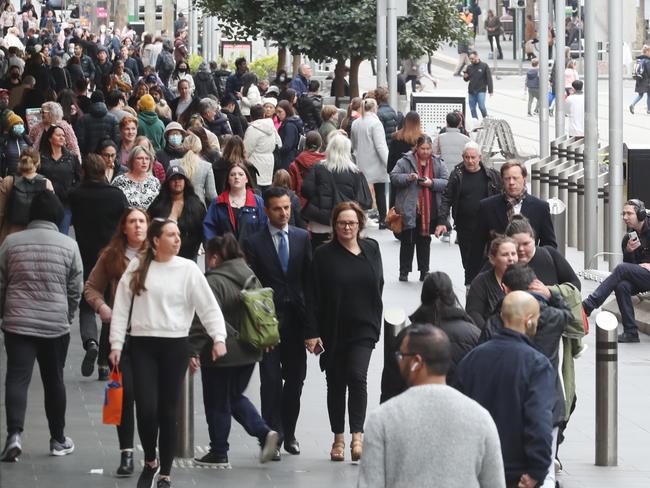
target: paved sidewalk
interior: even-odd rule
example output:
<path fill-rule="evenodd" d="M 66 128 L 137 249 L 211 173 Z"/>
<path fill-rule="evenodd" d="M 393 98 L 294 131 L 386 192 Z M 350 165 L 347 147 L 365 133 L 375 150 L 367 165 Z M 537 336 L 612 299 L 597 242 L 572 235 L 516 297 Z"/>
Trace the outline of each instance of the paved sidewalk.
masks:
<path fill-rule="evenodd" d="M 67 487 L 132 487 L 136 479 L 118 479 L 112 476 L 119 460 L 115 428 L 101 424 L 102 383 L 80 376 L 80 365 L 83 355 L 75 322 L 65 374 L 68 394 L 67 434 L 73 438 L 77 447 L 74 454 L 63 458 L 49 457 L 47 453 L 49 435 L 42 405 L 43 398 L 40 377 L 36 367 L 31 387 L 24 439 L 24 454 L 18 464 L 0 464 L 1 486 L 22 488 Z M 647 414 L 650 404 L 650 394 L 644 384 L 650 375 L 650 340 L 643 338 L 641 344 L 621 346 L 619 410 L 619 468 L 594 468 L 594 334 L 585 339 L 590 349 L 577 363 L 578 404 L 566 434 L 567 438 L 559 451 L 565 470 L 560 479 L 564 488 L 633 488 L 650 486 L 650 468 L 646 462 L 645 447 L 650 439 L 650 420 Z M 258 465 L 256 441 L 245 434 L 238 424 L 233 422 L 230 459 L 234 469 L 226 471 L 195 467 L 191 463 L 177 462 L 173 471 L 174 487 L 251 487 L 272 486 L 330 488 L 334 485 L 347 488 L 355 487 L 358 467 L 350 462 L 333 464 L 328 458 L 331 441 L 326 409 L 324 375 L 319 371 L 316 359 L 310 356 L 308 375 L 303 394 L 303 406 L 297 432 L 302 449 L 300 457 L 284 454 L 281 462 Z M 384 297 L 385 307 L 402 307 L 410 314 L 419 303 L 420 282 L 401 283 L 397 281 L 399 244 L 388 231 L 370 230 L 370 234 L 381 242 L 386 282 Z M 449 273 L 455 283 L 462 284 L 462 274 L 457 246 L 433 240 L 431 267 Z M 201 397 L 200 380 L 195 379 L 195 441 L 197 454 L 205 452 L 208 442 Z M 372 357 L 369 374 L 369 411 L 378 404 L 383 355 L 381 341 Z M 247 393 L 259 406 L 259 381 L 256 372 Z M 578 270 L 583 256 L 570 249 L 568 257 Z M 3 442 L 5 434 L 4 403 L 0 411 L 0 429 Z M 457 285 L 456 293 L 464 302 L 464 289 Z M 142 461 L 142 453 L 139 449 L 135 457 L 139 466 Z M 0 365 L 4 366 L 5 352 L 2 346 Z M 89 474 L 99 468 L 104 474 Z M 585 293 L 594 287 L 586 283 Z M 411 273 L 411 280 L 416 279 L 416 273 Z"/>

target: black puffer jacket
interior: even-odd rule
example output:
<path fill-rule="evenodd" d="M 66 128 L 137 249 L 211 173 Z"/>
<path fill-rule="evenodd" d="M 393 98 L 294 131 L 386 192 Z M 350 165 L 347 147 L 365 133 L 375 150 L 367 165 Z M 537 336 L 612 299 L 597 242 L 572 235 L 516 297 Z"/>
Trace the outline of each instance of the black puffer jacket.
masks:
<path fill-rule="evenodd" d="M 75 131 L 77 135 L 78 143 L 82 156 L 95 151 L 100 141 L 108 137 L 119 146 L 119 125 L 117 119 L 113 114 L 108 112 L 106 104 L 102 102 L 97 102 L 92 104 L 89 113 L 83 115 L 78 121 L 76 125 Z"/>
<path fill-rule="evenodd" d="M 635 78 L 635 93 L 641 94 L 650 92 L 650 57 L 642 55 L 635 58 L 643 63 L 643 76 L 640 78 Z"/>
<path fill-rule="evenodd" d="M 309 221 L 314 221 L 324 225 L 331 225 L 331 212 L 340 201 L 352 201 L 357 200 L 361 178 L 361 173 L 354 173 L 350 171 L 336 172 L 331 172 L 320 162 L 314 166 L 304 178 L 301 190 L 302 196 L 308 201 L 303 208 L 302 217 Z"/>
<path fill-rule="evenodd" d="M 166 139 L 166 143 L 164 147 L 156 152 L 156 160 L 161 163 L 166 172 L 169 169 L 170 161 L 182 158 L 186 152 L 186 150 L 179 148 L 175 148 L 171 146 Z"/>
<path fill-rule="evenodd" d="M 301 96 L 298 101 L 298 113 L 303 122 L 305 133 L 312 130 L 318 130 L 322 122 L 320 114 L 323 105 L 321 95 L 310 93 Z"/>
<path fill-rule="evenodd" d="M 282 145 L 278 150 L 277 168 L 288 170 L 289 166 L 295 159 L 299 152 L 298 147 L 300 141 L 300 137 L 304 132 L 304 126 L 302 121 L 299 116 L 292 116 L 286 118 L 283 122 L 278 131 L 278 133 L 282 141 Z"/>
<path fill-rule="evenodd" d="M 389 147 L 392 139 L 392 135 L 398 128 L 400 122 L 400 118 L 397 112 L 391 107 L 387 103 L 383 103 L 378 106 L 378 110 L 377 114 L 384 128 L 386 139 L 386 141 Z"/>
<path fill-rule="evenodd" d="M 213 121 L 209 121 L 204 118 L 204 121 L 207 129 L 209 130 L 218 137 L 229 134 L 232 134 L 231 128 L 228 119 L 225 115 L 221 113 L 217 113 Z"/>
<path fill-rule="evenodd" d="M 198 71 L 194 76 L 194 81 L 195 87 L 194 96 L 200 99 L 205 98 L 211 95 L 218 97 L 218 90 L 211 73 L 208 71 Z"/>

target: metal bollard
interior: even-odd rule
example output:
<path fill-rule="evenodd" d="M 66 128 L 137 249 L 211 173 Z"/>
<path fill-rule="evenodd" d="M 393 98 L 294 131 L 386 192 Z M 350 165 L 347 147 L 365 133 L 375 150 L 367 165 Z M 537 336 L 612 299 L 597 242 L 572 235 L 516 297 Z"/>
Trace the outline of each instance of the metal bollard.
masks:
<path fill-rule="evenodd" d="M 578 169 L 568 175 L 568 198 L 567 202 L 568 210 L 568 231 L 567 235 L 568 239 L 567 243 L 569 247 L 577 247 L 578 237 L 578 218 L 579 214 L 578 209 L 579 202 L 578 195 L 578 179 L 583 173 L 583 169 Z"/>
<path fill-rule="evenodd" d="M 596 457 L 595 464 L 599 466 L 617 466 L 618 428 L 617 424 L 618 370 L 618 349 L 617 336 L 618 320 L 611 312 L 603 311 L 596 316 L 596 427 Z"/>
<path fill-rule="evenodd" d="M 188 367 L 180 389 L 180 396 L 178 405 L 176 429 L 177 429 L 177 441 L 175 457 L 190 459 L 194 457 L 194 378 Z"/>
<path fill-rule="evenodd" d="M 566 253 L 566 225 L 567 221 L 566 205 L 560 200 L 556 198 L 550 198 L 548 202 L 550 209 L 551 218 L 555 232 L 555 233 L 558 246 L 557 249 L 563 257 Z"/>
<path fill-rule="evenodd" d="M 584 250 L 584 241 L 585 209 L 584 204 L 585 200 L 584 195 L 584 172 L 577 180 L 577 193 L 578 197 L 577 214 L 577 248 L 580 252 Z M 589 211 L 596 211 L 594 209 Z"/>

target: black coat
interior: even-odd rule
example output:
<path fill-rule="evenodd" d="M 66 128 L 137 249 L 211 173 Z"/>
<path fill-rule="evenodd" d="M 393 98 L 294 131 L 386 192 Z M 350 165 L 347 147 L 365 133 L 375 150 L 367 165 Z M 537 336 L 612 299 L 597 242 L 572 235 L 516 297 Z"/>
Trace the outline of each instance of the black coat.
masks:
<path fill-rule="evenodd" d="M 393 133 L 396 132 L 400 123 L 400 118 L 397 112 L 387 103 L 383 103 L 379 105 L 377 114 L 384 128 L 386 139 L 387 144 L 390 146 L 391 141 Z"/>
<path fill-rule="evenodd" d="M 384 282 L 382 260 L 379 244 L 374 239 L 366 238 L 358 241 L 364 257 L 372 268 L 372 279 L 353 290 L 349 289 L 351 282 L 345 274 L 350 268 L 346 265 L 352 254 L 334 240 L 321 246 L 315 251 L 311 274 L 312 282 L 312 291 L 310 295 L 313 301 L 311 309 L 316 319 L 319 331 L 313 336 L 320 336 L 323 341 L 325 350 L 320 357 L 321 370 L 327 369 L 338 357 L 338 352 L 346 349 L 342 336 L 346 333 L 351 315 L 363 316 L 364 322 L 370 326 L 363 329 L 363 336 L 356 339 L 368 344 L 374 344 L 379 338 L 381 327 L 383 306 L 382 297 Z M 373 305 L 366 308 L 358 308 L 353 311 L 346 307 L 344 303 L 352 301 L 350 293 L 354 294 L 355 304 L 362 301 Z"/>
<path fill-rule="evenodd" d="M 507 215 L 507 203 L 504 195 L 498 194 L 481 200 L 478 212 L 480 216 L 471 247 L 469 278 L 473 279 L 481 269 L 485 260 L 486 252 L 486 247 L 489 243 L 491 232 L 503 234 L 508 224 Z M 548 203 L 531 195 L 527 195 L 521 205 L 521 214 L 527 217 L 537 237 L 536 244 L 540 246 L 550 246 L 557 249 L 556 238 L 552 222 Z"/>
<path fill-rule="evenodd" d="M 128 204 L 126 197 L 120 189 L 106 182 L 84 181 L 69 194 L 69 203 L 72 213 L 72 224 L 75 229 L 75 237 L 77 241 L 82 259 L 84 272 L 84 280 L 88 278 L 90 272 L 95 265 L 100 251 L 108 243 L 115 231 L 121 217 Z"/>
<path fill-rule="evenodd" d="M 206 213 L 206 208 L 193 191 L 190 192 L 186 190 L 184 197 L 184 203 L 178 225 L 181 236 L 181 246 L 178 255 L 188 259 L 195 260 L 201 243 L 203 242 L 203 223 Z M 165 218 L 169 217 L 172 207 L 172 201 L 166 194 L 161 192 L 154 200 L 147 210 L 151 218 Z"/>
<path fill-rule="evenodd" d="M 168 170 L 170 165 L 170 161 L 182 158 L 186 152 L 183 148 L 175 148 L 171 146 L 167 141 L 165 146 L 161 149 L 156 152 L 156 160 L 161 163 L 166 172 Z"/>
<path fill-rule="evenodd" d="M 227 118 L 231 128 L 232 134 L 241 137 L 243 140 L 247 127 L 248 129 L 248 123 L 244 117 L 238 114 L 230 112 L 222 107 L 221 111 Z"/>
<path fill-rule="evenodd" d="M 331 173 L 324 165 L 319 163 L 313 166 L 311 171 L 306 174 L 301 187 L 301 194 L 307 201 L 302 212 L 303 217 L 309 221 L 313 220 L 324 225 L 330 225 L 332 211 L 337 204 L 343 201 L 358 201 L 365 209 L 367 202 L 359 201 L 362 184 L 367 183 L 362 173 L 355 173 L 348 171 Z"/>
<path fill-rule="evenodd" d="M 56 195 L 64 205 L 68 204 L 69 194 L 80 180 L 81 171 L 81 167 L 78 157 L 63 147 L 62 150 L 62 157 L 56 161 L 50 156 L 41 152 L 41 163 L 38 172 L 47 178 L 51 181 Z"/>
<path fill-rule="evenodd" d="M 457 389 L 480 404 L 489 411 L 497 427 L 500 439 L 506 478 L 509 483 L 519 480 L 522 474 L 527 473 L 535 480 L 543 480 L 552 461 L 552 409 L 555 397 L 555 373 L 548 359 L 535 349 L 527 337 L 509 329 L 501 329 L 492 339 L 469 352 L 456 369 L 456 385 Z"/>
<path fill-rule="evenodd" d="M 304 131 L 305 133 L 312 130 L 318 130 L 322 122 L 320 114 L 323 104 L 321 95 L 310 93 L 302 95 L 298 100 L 298 113 L 304 124 Z"/>
<path fill-rule="evenodd" d="M 78 121 L 75 128 L 79 146 L 82 156 L 95 151 L 100 141 L 104 139 L 108 138 L 115 142 L 119 148 L 120 143 L 119 136 L 119 125 L 116 117 L 108 111 L 106 104 L 102 102 L 96 102 L 90 107 L 90 111 L 82 116 Z"/>
<path fill-rule="evenodd" d="M 217 97 L 219 96 L 218 90 L 213 78 L 212 74 L 208 71 L 199 71 L 193 76 L 195 87 L 194 96 L 200 99 L 206 98 L 210 95 Z"/>
<path fill-rule="evenodd" d="M 300 137 L 304 132 L 302 120 L 297 116 L 286 117 L 278 131 L 278 133 L 282 141 L 282 145 L 278 150 L 278 162 L 277 167 L 283 169 L 288 170 L 289 166 L 295 159 L 298 154 L 298 148 Z"/>
<path fill-rule="evenodd" d="M 265 226 L 259 231 L 249 236 L 243 243 L 243 248 L 249 265 L 264 287 L 271 287 L 274 291 L 274 301 L 280 324 L 281 333 L 287 328 L 306 339 L 316 337 L 307 308 L 307 296 L 312 258 L 311 245 L 308 232 L 302 229 L 290 225 L 288 232 L 289 256 L 288 269 L 286 275 L 282 269 L 269 227 Z"/>

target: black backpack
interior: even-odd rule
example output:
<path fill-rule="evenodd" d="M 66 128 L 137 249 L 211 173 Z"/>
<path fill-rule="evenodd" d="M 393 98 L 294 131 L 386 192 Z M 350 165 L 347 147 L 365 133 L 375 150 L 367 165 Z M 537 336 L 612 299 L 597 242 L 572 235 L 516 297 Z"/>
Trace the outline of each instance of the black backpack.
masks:
<path fill-rule="evenodd" d="M 47 180 L 40 175 L 38 175 L 31 180 L 19 176 L 15 177 L 11 193 L 8 199 L 6 211 L 6 217 L 9 222 L 14 225 L 25 226 L 29 223 L 29 214 L 32 201 L 36 195 L 46 190 Z"/>

